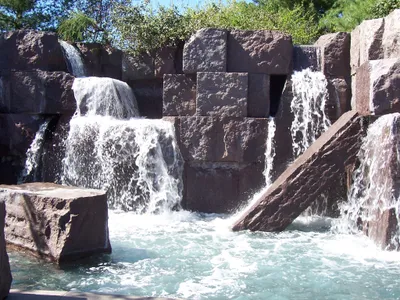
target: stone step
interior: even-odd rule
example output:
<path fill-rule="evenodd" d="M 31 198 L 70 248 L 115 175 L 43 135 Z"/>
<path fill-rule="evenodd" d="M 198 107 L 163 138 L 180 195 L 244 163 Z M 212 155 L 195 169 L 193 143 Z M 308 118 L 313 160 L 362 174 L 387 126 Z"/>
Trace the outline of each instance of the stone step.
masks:
<path fill-rule="evenodd" d="M 345 180 L 346 170 L 355 163 L 357 154 L 361 145 L 361 139 L 365 132 L 367 122 L 354 111 L 346 113 L 336 122 L 308 149 L 292 163 L 272 185 L 243 215 L 233 226 L 234 231 L 244 230 L 259 231 L 282 231 L 289 225 L 306 209 L 321 196 L 336 200 L 345 199 L 346 195 Z"/>

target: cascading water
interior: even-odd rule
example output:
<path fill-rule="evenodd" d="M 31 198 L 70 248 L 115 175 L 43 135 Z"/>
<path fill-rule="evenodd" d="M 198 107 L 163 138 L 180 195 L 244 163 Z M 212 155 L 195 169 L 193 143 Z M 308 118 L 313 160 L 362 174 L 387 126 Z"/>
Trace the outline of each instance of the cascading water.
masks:
<path fill-rule="evenodd" d="M 301 154 L 325 131 L 329 128 L 330 122 L 325 113 L 325 108 L 327 93 L 327 81 L 323 73 L 319 72 L 314 72 L 309 69 L 302 70 L 304 71 L 295 72 L 292 76 L 292 84 L 293 98 L 291 104 L 291 110 L 294 116 L 294 119 L 291 126 L 292 145 L 294 157 L 297 157 Z"/>
<path fill-rule="evenodd" d="M 369 126 L 366 137 L 364 138 L 361 149 L 358 156 L 360 163 L 359 167 L 355 170 L 353 178 L 353 183 L 348 196 L 348 202 L 343 203 L 341 207 L 341 216 L 336 225 L 336 229 L 340 232 L 356 233 L 369 222 L 373 221 L 382 213 L 391 209 L 395 209 L 398 224 L 400 201 L 400 125 L 400 114 L 397 113 L 383 116 Z M 391 245 L 395 248 L 399 248 L 400 232 L 398 226 L 391 238 Z"/>
<path fill-rule="evenodd" d="M 63 50 L 65 56 L 68 63 L 69 70 L 72 75 L 76 77 L 84 77 L 86 72 L 85 71 L 84 65 L 81 57 L 80 54 L 76 48 L 72 45 L 64 41 L 60 41 L 60 44 Z"/>
<path fill-rule="evenodd" d="M 45 120 L 36 133 L 35 137 L 26 153 L 26 159 L 24 168 L 22 172 L 18 181 L 20 184 L 26 181 L 29 176 L 29 180 L 35 182 L 39 180 L 38 173 L 43 146 L 45 134 L 50 120 Z"/>
<path fill-rule="evenodd" d="M 266 188 L 268 188 L 272 183 L 272 175 L 274 159 L 276 153 L 275 152 L 275 141 L 274 143 L 276 128 L 276 124 L 275 120 L 272 116 L 268 122 L 268 134 L 266 143 L 265 162 L 265 168 L 263 172 L 263 173 L 265 180 Z"/>
<path fill-rule="evenodd" d="M 136 102 L 133 93 L 127 84 L 110 78 L 103 78 L 90 77 L 75 79 L 73 86 L 74 94 L 77 101 L 77 111 L 70 123 L 70 130 L 66 143 L 66 153 L 63 163 L 63 169 L 62 182 L 67 184 L 107 190 L 110 207 L 125 210 L 133 210 L 139 213 L 153 213 L 176 208 L 180 204 L 182 189 L 181 175 L 183 163 L 175 140 L 173 126 L 170 122 L 159 120 L 149 120 L 133 117 L 137 116 Z"/>

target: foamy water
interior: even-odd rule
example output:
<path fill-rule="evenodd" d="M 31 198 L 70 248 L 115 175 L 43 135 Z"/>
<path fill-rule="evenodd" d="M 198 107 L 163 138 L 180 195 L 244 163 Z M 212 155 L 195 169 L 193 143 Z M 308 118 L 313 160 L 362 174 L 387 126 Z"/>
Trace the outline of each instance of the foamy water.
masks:
<path fill-rule="evenodd" d="M 33 259 L 24 258 L 19 254 L 11 253 L 11 265 L 13 269 L 14 288 L 35 289 L 75 290 L 145 296 L 165 296 L 190 299 L 400 299 L 400 253 L 379 250 L 372 242 L 362 235 L 335 234 L 329 230 L 331 219 L 314 217 L 300 218 L 287 230 L 281 233 L 266 233 L 234 232 L 230 230 L 231 221 L 228 216 L 195 214 L 183 211 L 158 215 L 136 215 L 132 213 L 110 211 L 110 236 L 114 254 L 91 260 L 80 266 L 71 266 L 61 270 L 51 265 L 44 265 Z"/>

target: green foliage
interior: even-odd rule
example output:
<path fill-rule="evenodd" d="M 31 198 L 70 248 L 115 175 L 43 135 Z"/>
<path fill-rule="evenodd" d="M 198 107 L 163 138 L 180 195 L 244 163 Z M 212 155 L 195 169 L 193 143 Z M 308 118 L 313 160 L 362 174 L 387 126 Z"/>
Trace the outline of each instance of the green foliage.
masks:
<path fill-rule="evenodd" d="M 379 18 L 384 17 L 389 14 L 389 13 L 395 9 L 399 9 L 400 7 L 400 0 L 380 0 L 375 3 L 372 8 L 372 16 L 375 18 Z"/>
<path fill-rule="evenodd" d="M 27 28 L 45 30 L 54 30 L 57 26 L 60 20 L 65 17 L 67 10 L 71 7 L 73 0 L 47 1 L 49 0 L 0 0 L 0 31 L 19 29 Z"/>
<path fill-rule="evenodd" d="M 252 29 L 279 30 L 291 34 L 295 43 L 309 43 L 316 39 L 319 33 L 318 23 L 314 22 L 317 18 L 315 10 L 300 4 L 293 5 L 289 7 L 277 6 L 273 2 L 261 3 L 247 3 L 243 1 L 232 1 L 223 6 L 212 3 L 198 9 L 187 8 L 181 12 L 175 6 L 167 7 L 159 6 L 154 10 L 147 1 L 138 5 L 122 6 L 117 6 L 114 15 L 113 23 L 119 34 L 119 47 L 135 55 L 144 52 L 151 53 L 161 46 L 173 46 L 180 40 L 185 40 L 198 29 L 207 27 L 229 29 Z"/>
<path fill-rule="evenodd" d="M 81 12 L 75 12 L 70 15 L 70 17 L 63 21 L 60 25 L 58 29 L 58 33 L 62 39 L 67 41 L 74 42 L 78 42 L 87 41 L 93 39 L 93 35 L 95 35 L 97 31 L 97 26 L 96 21 Z"/>

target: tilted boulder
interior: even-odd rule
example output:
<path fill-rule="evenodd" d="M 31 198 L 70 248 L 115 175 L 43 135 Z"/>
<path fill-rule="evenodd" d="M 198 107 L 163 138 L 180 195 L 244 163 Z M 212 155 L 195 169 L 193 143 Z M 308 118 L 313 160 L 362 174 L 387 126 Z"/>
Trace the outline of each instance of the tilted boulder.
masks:
<path fill-rule="evenodd" d="M 22 71 L 12 72 L 5 74 L 1 77 L 2 88 L 0 98 L 0 112 L 7 113 L 42 114 L 64 114 L 73 113 L 76 108 L 76 103 L 72 89 L 74 78 L 69 73 L 61 72 L 47 72 L 38 70 L 28 72 Z"/>
<path fill-rule="evenodd" d="M 350 34 L 345 32 L 340 32 L 336 33 L 332 33 L 321 36 L 313 45 L 321 47 L 322 63 L 322 72 L 326 75 L 338 77 L 346 77 L 350 76 Z"/>
<path fill-rule="evenodd" d="M 248 79 L 248 73 L 233 73 L 211 72 L 201 72 L 197 74 L 197 86 L 196 107 L 197 115 L 204 116 L 243 117 L 247 116 Z"/>
<path fill-rule="evenodd" d="M 211 72 L 226 72 L 227 52 L 227 30 L 207 28 L 199 30 L 185 43 L 183 53 L 183 73 Z"/>
<path fill-rule="evenodd" d="M 231 30 L 228 35 L 228 72 L 246 72 L 255 73 L 278 74 L 289 74 L 291 70 L 293 48 L 291 36 L 281 32 L 265 30 L 257 30 L 253 31 L 247 30 Z"/>
<path fill-rule="evenodd" d="M 378 115 L 396 112 L 400 112 L 400 58 L 395 59 L 391 59 L 375 60 L 366 62 L 357 70 L 356 85 L 356 108 L 359 113 L 365 115 Z"/>
<path fill-rule="evenodd" d="M 5 201 L 7 206 L 5 235 L 7 243 L 30 251 L 34 254 L 60 263 L 74 260 L 98 253 L 111 253 L 111 248 L 108 233 L 108 211 L 106 194 L 102 191 L 63 186 L 50 183 L 31 183 L 15 186 L 0 186 L 0 201 Z"/>
<path fill-rule="evenodd" d="M 68 71 L 64 56 L 56 34 L 48 32 L 42 32 L 31 30 L 17 30 L 4 33 L 0 38 L 0 70 L 30 70 L 39 69 L 45 71 Z"/>
<path fill-rule="evenodd" d="M 9 259 L 6 250 L 6 244 L 4 235 L 5 217 L 6 213 L 5 208 L 5 203 L 0 200 L 0 299 L 4 299 L 8 296 L 12 281 L 12 277 L 10 269 Z"/>
<path fill-rule="evenodd" d="M 400 58 L 400 21 L 399 23 L 400 17 L 400 9 L 395 9 L 397 10 L 392 11 L 389 15 L 384 18 L 385 27 L 382 39 L 383 58 Z"/>
<path fill-rule="evenodd" d="M 346 188 L 339 184 L 344 181 L 347 166 L 354 164 L 361 145 L 361 139 L 365 130 L 362 120 L 354 110 L 345 114 L 335 123 L 309 148 L 292 163 L 288 168 L 260 197 L 243 215 L 233 226 L 233 230 L 270 231 L 282 231 L 296 218 L 315 201 L 323 195 L 330 199 L 340 200 L 346 198 Z"/>

